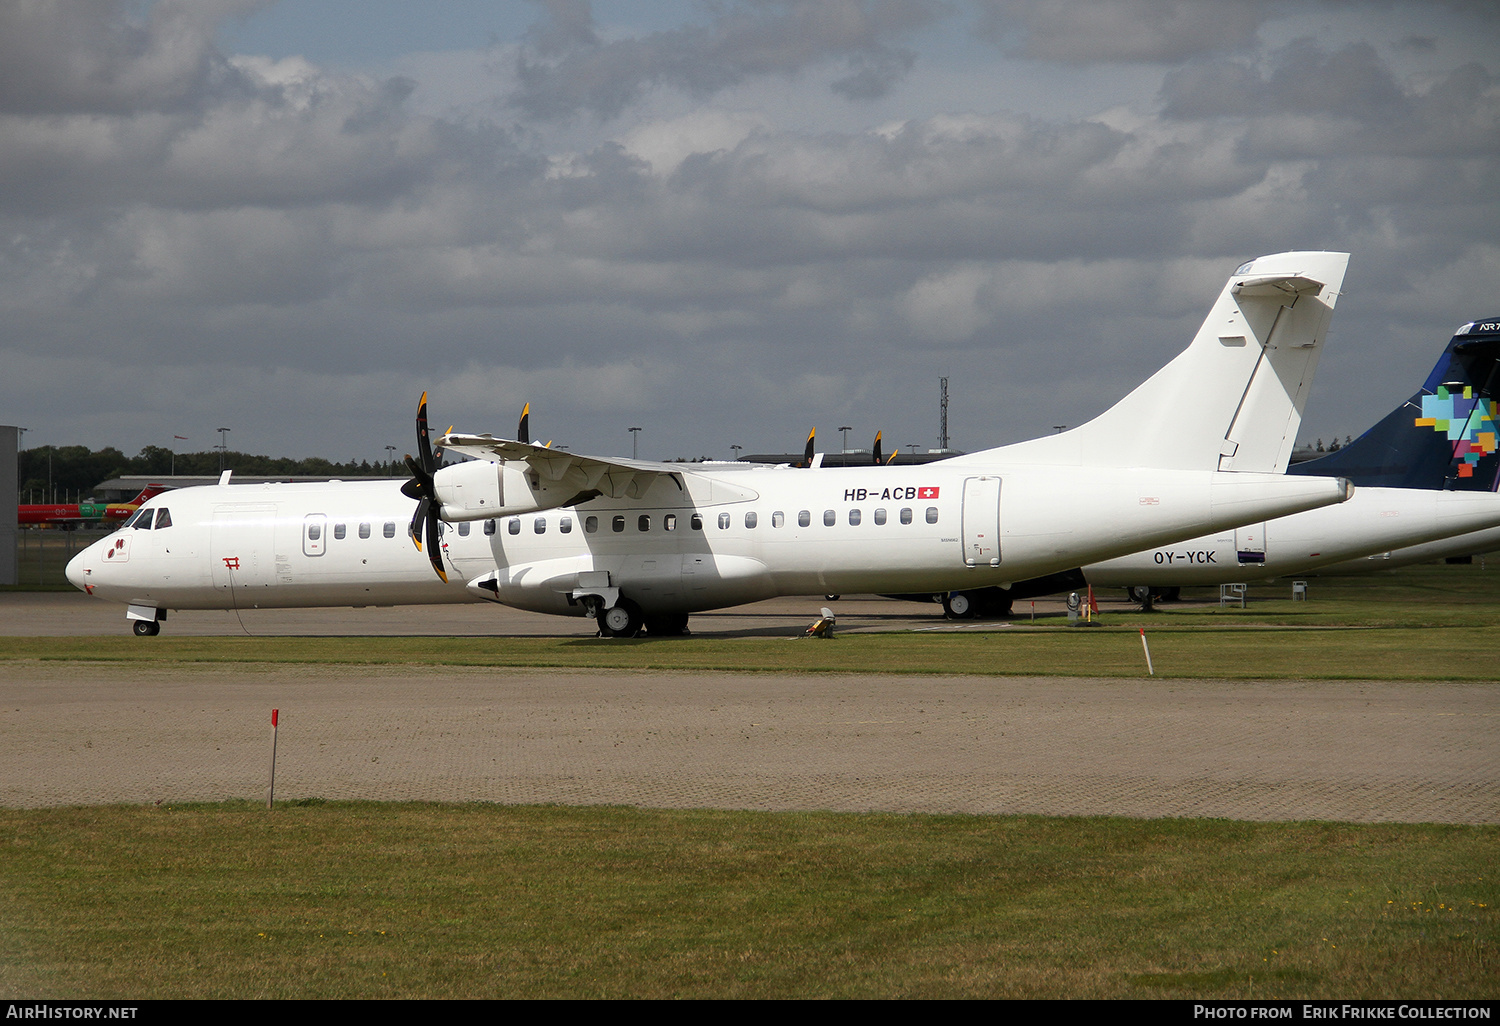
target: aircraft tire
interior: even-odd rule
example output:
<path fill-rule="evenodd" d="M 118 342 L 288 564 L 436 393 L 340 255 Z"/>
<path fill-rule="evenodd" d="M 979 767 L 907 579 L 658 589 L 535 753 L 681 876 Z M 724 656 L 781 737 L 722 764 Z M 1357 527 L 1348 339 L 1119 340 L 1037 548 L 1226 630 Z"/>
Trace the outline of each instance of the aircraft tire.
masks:
<path fill-rule="evenodd" d="M 616 605 L 599 613 L 598 622 L 601 634 L 608 637 L 619 638 L 633 638 L 639 633 L 643 624 L 642 612 L 636 604 L 626 599 L 621 599 Z"/>
<path fill-rule="evenodd" d="M 683 613 L 645 617 L 644 623 L 648 636 L 657 637 L 679 636 L 688 635 L 689 614 Z"/>
<path fill-rule="evenodd" d="M 943 606 L 945 617 L 949 619 L 959 620 L 970 619 L 976 615 L 978 604 L 973 593 L 960 591 L 947 593 L 943 599 Z"/>
<path fill-rule="evenodd" d="M 1005 619 L 1011 615 L 1013 608 L 1013 600 L 1007 590 L 996 588 L 983 605 L 981 616 L 986 619 Z"/>
<path fill-rule="evenodd" d="M 136 636 L 145 637 L 158 635 L 160 631 L 160 625 L 158 621 L 150 620 L 133 620 L 133 631 Z"/>

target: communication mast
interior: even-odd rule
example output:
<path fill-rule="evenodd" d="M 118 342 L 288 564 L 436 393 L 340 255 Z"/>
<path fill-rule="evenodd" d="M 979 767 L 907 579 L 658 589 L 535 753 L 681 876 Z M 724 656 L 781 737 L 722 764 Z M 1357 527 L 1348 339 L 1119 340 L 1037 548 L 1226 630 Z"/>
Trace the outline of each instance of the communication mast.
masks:
<path fill-rule="evenodd" d="M 949 402 L 948 391 L 948 378 L 943 376 L 940 380 L 940 429 L 939 448 L 945 452 L 949 447 L 948 422 L 948 406 Z"/>

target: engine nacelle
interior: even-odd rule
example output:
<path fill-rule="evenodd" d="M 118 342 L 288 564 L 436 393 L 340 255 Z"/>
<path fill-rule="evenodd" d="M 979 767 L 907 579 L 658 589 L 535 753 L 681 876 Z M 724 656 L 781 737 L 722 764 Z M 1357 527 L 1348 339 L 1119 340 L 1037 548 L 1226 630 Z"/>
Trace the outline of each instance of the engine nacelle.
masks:
<path fill-rule="evenodd" d="M 443 467 L 434 473 L 434 487 L 441 506 L 441 519 L 450 522 L 481 520 L 561 507 L 591 498 L 598 492 L 580 495 L 576 487 L 549 483 L 539 477 L 526 463 L 474 460 Z"/>

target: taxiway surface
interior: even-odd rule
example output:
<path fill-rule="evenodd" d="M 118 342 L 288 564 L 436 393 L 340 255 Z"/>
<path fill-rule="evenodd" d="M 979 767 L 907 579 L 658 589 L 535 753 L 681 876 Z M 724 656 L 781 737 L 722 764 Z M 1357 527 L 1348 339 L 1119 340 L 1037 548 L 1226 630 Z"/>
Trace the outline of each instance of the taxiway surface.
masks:
<path fill-rule="evenodd" d="M 15 806 L 265 798 L 272 707 L 280 709 L 278 798 L 610 803 L 646 806 L 1203 817 L 1500 823 L 1500 702 L 1495 685 L 1464 683 L 1250 681 L 757 674 L 269 665 L 157 667 L 12 660 L 0 666 L 0 805 Z M 283 633 L 274 618 L 289 617 L 303 634 L 406 633 L 556 634 L 570 622 L 489 607 L 264 612 L 254 632 Z M 3 597 L 7 634 L 87 635 L 122 631 L 120 608 L 60 594 Z M 808 600 L 786 600 L 693 619 L 698 633 L 784 633 L 807 621 Z M 921 605 L 883 607 L 842 602 L 841 620 L 861 630 L 859 609 L 886 626 L 935 623 Z M 166 629 L 184 633 L 240 633 L 240 625 L 218 613 L 174 615 Z M 430 620 L 455 614 L 485 617 L 472 628 Z M 388 614 L 375 631 L 367 614 Z"/>

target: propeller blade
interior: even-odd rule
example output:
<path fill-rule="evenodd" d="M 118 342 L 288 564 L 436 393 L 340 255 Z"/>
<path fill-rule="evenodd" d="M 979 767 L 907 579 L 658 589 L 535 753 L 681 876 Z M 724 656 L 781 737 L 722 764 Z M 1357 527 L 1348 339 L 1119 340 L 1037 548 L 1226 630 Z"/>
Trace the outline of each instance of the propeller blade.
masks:
<path fill-rule="evenodd" d="M 800 466 L 806 468 L 812 466 L 815 450 L 815 427 L 810 431 L 805 448 L 804 459 Z"/>
<path fill-rule="evenodd" d="M 405 461 L 413 477 L 403 484 L 400 489 L 408 498 L 420 499 L 431 492 L 431 477 L 424 473 L 422 469 L 409 454 L 405 456 Z"/>
<path fill-rule="evenodd" d="M 884 462 L 882 456 L 882 434 L 878 429 L 872 448 L 873 464 L 879 466 Z"/>
<path fill-rule="evenodd" d="M 524 405 L 519 422 L 517 432 L 517 440 L 524 443 L 529 443 L 530 439 L 529 432 L 529 402 Z"/>
<path fill-rule="evenodd" d="M 413 477 L 401 486 L 401 493 L 417 501 L 407 532 L 418 551 L 423 551 L 425 541 L 427 555 L 440 579 L 446 583 L 448 578 L 443 566 L 441 547 L 441 503 L 436 494 L 434 474 L 437 468 L 430 436 L 427 412 L 427 394 L 424 390 L 419 403 L 416 420 L 418 447 L 418 458 L 406 455 L 405 462 Z"/>
<path fill-rule="evenodd" d="M 440 534 L 441 522 L 438 513 L 438 503 L 432 502 L 427 505 L 426 515 L 427 537 L 427 552 L 433 568 L 443 582 L 447 582 L 448 578 L 443 565 Z"/>
<path fill-rule="evenodd" d="M 421 467 L 429 481 L 435 468 L 432 448 L 430 438 L 427 413 L 427 393 L 423 391 L 417 412 L 416 423 L 419 455 Z"/>
<path fill-rule="evenodd" d="M 418 551 L 422 551 L 422 544 L 421 537 L 422 525 L 425 521 L 427 512 L 430 502 L 427 497 L 423 496 L 419 499 L 407 531 Z"/>

